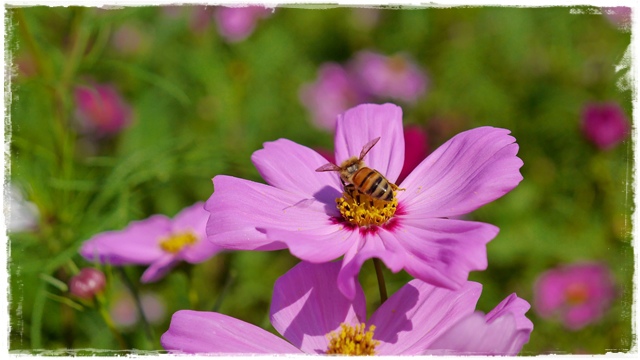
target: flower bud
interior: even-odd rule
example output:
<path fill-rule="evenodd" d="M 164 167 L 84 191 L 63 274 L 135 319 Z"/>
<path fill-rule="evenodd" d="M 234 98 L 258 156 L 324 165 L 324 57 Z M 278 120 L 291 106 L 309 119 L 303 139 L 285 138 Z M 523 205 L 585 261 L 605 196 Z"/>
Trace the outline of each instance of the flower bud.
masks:
<path fill-rule="evenodd" d="M 106 280 L 104 275 L 101 271 L 94 268 L 83 268 L 77 275 L 73 276 L 69 282 L 70 293 L 77 297 L 85 299 L 90 299 L 105 288 Z"/>

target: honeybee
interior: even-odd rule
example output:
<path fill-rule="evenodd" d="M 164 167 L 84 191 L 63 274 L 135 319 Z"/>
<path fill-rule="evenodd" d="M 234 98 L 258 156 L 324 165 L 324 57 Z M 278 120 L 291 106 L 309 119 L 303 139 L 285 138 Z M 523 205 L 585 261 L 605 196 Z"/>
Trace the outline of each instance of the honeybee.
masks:
<path fill-rule="evenodd" d="M 389 181 L 381 174 L 376 170 L 366 167 L 362 160 L 371 149 L 380 139 L 380 137 L 372 140 L 364 146 L 360 153 L 359 157 L 352 157 L 346 160 L 339 166 L 332 163 L 328 163 L 316 169 L 317 172 L 332 171 L 336 171 L 340 173 L 340 178 L 346 192 L 353 194 L 355 190 L 367 195 L 375 199 L 391 202 L 394 197 L 393 191 L 400 190 L 404 190 Z"/>

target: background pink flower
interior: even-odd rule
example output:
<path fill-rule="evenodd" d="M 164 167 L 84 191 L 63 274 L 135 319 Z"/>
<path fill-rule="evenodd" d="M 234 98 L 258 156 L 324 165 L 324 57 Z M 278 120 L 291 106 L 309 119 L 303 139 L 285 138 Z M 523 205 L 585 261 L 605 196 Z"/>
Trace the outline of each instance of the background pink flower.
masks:
<path fill-rule="evenodd" d="M 262 18 L 267 17 L 273 10 L 262 6 L 256 6 L 234 7 L 220 6 L 215 9 L 214 15 L 219 33 L 223 37 L 230 42 L 238 42 L 244 40 L 254 31 L 257 21 Z"/>
<path fill-rule="evenodd" d="M 222 354 L 226 353 L 247 354 L 253 353 L 272 354 L 294 353 L 325 354 L 330 346 L 328 334 L 341 331 L 341 325 L 355 326 L 365 324 L 365 329 L 375 325 L 372 344 L 376 355 L 466 354 L 471 355 L 516 355 L 528 340 L 534 325 L 524 315 L 529 308 L 529 303 L 512 294 L 486 315 L 474 309 L 481 292 L 481 284 L 468 282 L 455 291 L 432 286 L 418 280 L 413 280 L 396 292 L 367 319 L 365 295 L 358 283 L 354 300 L 344 297 L 331 279 L 336 277 L 340 267 L 339 263 L 311 264 L 303 261 L 277 280 L 274 286 L 270 315 L 272 325 L 288 342 L 258 327 L 218 313 L 184 310 L 174 313 L 169 329 L 161 338 L 162 346 L 167 350 L 180 352 Z"/>
<path fill-rule="evenodd" d="M 314 83 L 306 84 L 302 86 L 299 96 L 301 101 L 311 114 L 313 123 L 319 128 L 334 132 L 337 116 L 353 106 L 368 101 L 361 87 L 355 82 L 353 77 L 340 65 L 336 63 L 325 63 L 318 69 L 318 77 Z"/>
<path fill-rule="evenodd" d="M 206 240 L 205 228 L 209 214 L 203 208 L 203 204 L 199 202 L 189 207 L 184 209 L 172 219 L 162 215 L 154 215 L 147 219 L 130 223 L 124 230 L 104 232 L 94 236 L 83 244 L 79 252 L 87 261 L 97 261 L 117 266 L 131 264 L 150 265 L 141 278 L 141 282 L 151 282 L 156 281 L 163 277 L 180 261 L 186 261 L 190 263 L 198 263 L 206 260 L 218 253 L 221 249 Z"/>
<path fill-rule="evenodd" d="M 76 115 L 83 131 L 95 133 L 97 135 L 109 135 L 117 133 L 121 131 L 131 123 L 132 111 L 130 107 L 123 99 L 117 91 L 114 86 L 106 84 L 97 84 L 89 86 L 80 86 L 75 88 Z"/>
<path fill-rule="evenodd" d="M 631 129 L 630 123 L 619 104 L 612 102 L 606 103 L 595 103 L 587 104 L 583 110 L 582 119 L 582 130 L 586 138 L 593 143 L 599 148 L 603 150 L 611 149 L 628 137 Z"/>
<path fill-rule="evenodd" d="M 537 280 L 534 286 L 534 308 L 539 315 L 544 318 L 559 318 L 568 329 L 575 330 L 580 329 L 587 325 L 600 319 L 609 307 L 616 294 L 613 276 L 606 265 L 599 263 L 579 263 L 563 266 L 544 272 Z"/>
<path fill-rule="evenodd" d="M 369 51 L 361 51 L 354 57 L 349 66 L 350 70 L 363 89 L 372 96 L 383 99 L 398 100 L 411 103 L 415 101 L 426 93 L 428 81 L 426 74 L 407 54 L 400 53 L 392 56 L 387 56 L 377 53 Z"/>

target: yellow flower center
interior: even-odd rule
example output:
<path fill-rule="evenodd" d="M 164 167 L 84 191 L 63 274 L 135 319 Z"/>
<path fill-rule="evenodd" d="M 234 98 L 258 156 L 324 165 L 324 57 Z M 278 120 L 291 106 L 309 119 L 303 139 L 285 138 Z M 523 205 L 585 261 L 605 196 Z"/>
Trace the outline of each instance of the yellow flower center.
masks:
<path fill-rule="evenodd" d="M 329 342 L 328 348 L 326 354 L 349 355 L 375 355 L 375 347 L 381 343 L 377 340 L 373 340 L 375 326 L 371 325 L 367 331 L 365 331 L 366 324 L 362 323 L 353 327 L 347 324 L 343 323 L 341 325 L 341 330 L 337 333 L 333 331 L 327 335 Z"/>
<path fill-rule="evenodd" d="M 161 240 L 159 246 L 165 251 L 171 253 L 177 253 L 181 251 L 184 247 L 189 246 L 197 242 L 197 237 L 191 232 L 186 232 L 182 233 L 174 234 L 166 238 Z"/>
<path fill-rule="evenodd" d="M 336 199 L 337 207 L 344 219 L 350 223 L 363 227 L 367 227 L 371 225 L 375 225 L 379 226 L 385 224 L 396 212 L 398 204 L 395 191 L 394 196 L 392 201 L 386 201 L 374 198 L 368 195 L 364 194 L 357 190 L 346 187 L 342 197 Z"/>
<path fill-rule="evenodd" d="M 587 286 L 583 283 L 572 283 L 566 288 L 565 292 L 565 296 L 566 302 L 570 305 L 578 305 L 584 303 L 588 298 L 588 290 Z"/>

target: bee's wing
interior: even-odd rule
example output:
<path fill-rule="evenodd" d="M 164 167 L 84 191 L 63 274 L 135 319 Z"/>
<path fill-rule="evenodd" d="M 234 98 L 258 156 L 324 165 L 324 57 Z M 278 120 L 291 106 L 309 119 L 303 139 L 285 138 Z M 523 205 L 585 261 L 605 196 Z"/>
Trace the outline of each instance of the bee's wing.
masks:
<path fill-rule="evenodd" d="M 316 172 L 333 171 L 341 171 L 341 168 L 338 166 L 332 163 L 328 163 L 326 164 L 321 166 L 315 170 Z"/>
<path fill-rule="evenodd" d="M 380 137 L 379 137 L 372 140 L 364 146 L 360 154 L 359 159 L 360 160 L 362 160 L 371 149 L 380 139 Z"/>

